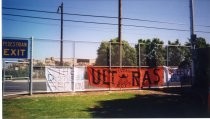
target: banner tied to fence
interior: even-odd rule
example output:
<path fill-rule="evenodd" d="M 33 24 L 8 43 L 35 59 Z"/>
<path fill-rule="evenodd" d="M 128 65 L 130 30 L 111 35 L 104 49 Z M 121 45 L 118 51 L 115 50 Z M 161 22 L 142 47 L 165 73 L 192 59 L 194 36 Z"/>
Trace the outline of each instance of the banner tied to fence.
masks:
<path fill-rule="evenodd" d="M 109 88 L 134 88 L 138 87 L 140 88 L 144 87 L 157 86 L 162 86 L 164 82 L 164 71 L 163 67 L 151 68 L 139 68 L 125 67 L 121 68 L 119 67 L 115 67 L 110 69 L 107 67 L 97 67 L 89 66 L 87 68 L 89 83 L 90 85 L 95 86 Z"/>
<path fill-rule="evenodd" d="M 78 68 L 74 67 L 52 67 L 48 66 L 50 67 L 45 67 L 45 75 L 47 80 L 46 83 L 47 91 L 50 92 L 59 92 L 76 91 L 83 91 L 85 87 L 84 88 L 85 83 L 84 82 L 85 69 L 84 67 Z"/>
<path fill-rule="evenodd" d="M 163 81 L 169 83 L 180 82 L 178 83 L 185 82 L 190 82 L 191 78 L 191 69 L 189 68 L 176 68 L 178 67 L 174 68 L 164 66 L 164 71 L 165 75 L 164 80 L 166 81 Z"/>
<path fill-rule="evenodd" d="M 74 82 L 74 91 L 84 91 L 85 89 L 85 72 L 86 70 L 85 69 L 87 68 L 83 67 L 74 67 L 74 80 L 73 78 Z"/>

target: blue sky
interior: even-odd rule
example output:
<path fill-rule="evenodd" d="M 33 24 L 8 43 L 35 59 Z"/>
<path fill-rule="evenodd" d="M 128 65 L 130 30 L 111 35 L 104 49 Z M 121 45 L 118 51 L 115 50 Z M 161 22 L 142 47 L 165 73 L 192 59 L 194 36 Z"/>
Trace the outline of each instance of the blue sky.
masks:
<path fill-rule="evenodd" d="M 175 23 L 177 24 L 168 24 L 148 22 L 140 21 L 122 20 L 122 24 L 130 25 L 154 27 L 161 27 L 173 29 L 179 29 L 190 30 L 189 15 L 189 0 L 122 0 L 122 17 L 142 19 Z M 63 2 L 64 4 L 64 12 L 68 13 L 89 14 L 93 15 L 110 16 L 118 17 L 118 0 L 20 0 L 2 0 L 2 7 L 10 7 L 50 11 L 56 12 L 59 5 Z M 41 20 L 37 19 L 25 18 L 2 15 L 3 37 L 29 37 L 33 36 L 34 38 L 60 40 L 60 21 Z M 117 37 L 117 26 L 109 25 L 102 25 L 68 22 L 64 22 L 64 39 L 66 43 L 64 46 L 64 50 L 69 52 L 64 52 L 64 57 L 72 57 L 74 51 L 72 51 L 73 45 L 72 41 L 84 41 L 97 42 L 106 41 Z M 159 38 L 167 44 L 168 40 L 173 41 L 178 39 L 183 43 L 187 42 L 190 35 L 190 31 L 175 31 L 132 27 L 122 26 L 122 39 L 126 40 L 131 43 L 137 43 L 138 39 L 142 38 L 145 39 Z M 209 12 L 210 0 L 195 0 L 195 31 L 201 31 L 210 32 L 210 27 L 204 27 L 198 25 L 210 26 L 210 16 Z M 50 56 L 59 57 L 59 50 L 54 50 L 59 48 L 59 41 L 49 42 L 51 41 L 36 40 L 34 46 L 34 56 L 37 58 L 42 58 Z M 81 43 L 76 44 L 76 57 L 81 58 L 95 58 L 99 43 Z M 2 12 L 14 14 L 25 15 L 54 18 L 59 19 L 61 14 L 51 14 L 31 12 L 3 9 Z M 94 18 L 77 16 L 64 15 L 64 19 L 65 19 L 100 22 L 104 22 L 117 24 L 117 19 Z M 210 33 L 205 33 L 195 32 L 197 36 L 206 38 L 207 42 L 210 43 Z M 91 53 L 83 53 L 88 50 Z"/>

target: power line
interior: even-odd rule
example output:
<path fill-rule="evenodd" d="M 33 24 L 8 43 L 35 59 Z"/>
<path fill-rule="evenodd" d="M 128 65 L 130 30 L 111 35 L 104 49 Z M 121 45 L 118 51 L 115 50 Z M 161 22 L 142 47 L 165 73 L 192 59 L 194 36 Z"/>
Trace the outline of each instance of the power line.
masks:
<path fill-rule="evenodd" d="M 55 24 L 45 23 L 39 22 L 35 22 L 24 20 L 20 20 L 7 18 L 3 18 L 3 19 L 11 21 L 20 22 L 30 23 L 37 24 L 48 25 L 59 26 L 59 24 Z M 97 31 L 110 32 L 108 31 L 113 32 L 113 31 L 109 31 L 112 29 L 113 30 L 113 28 L 109 28 L 95 27 L 80 26 L 78 27 L 86 27 L 86 29 L 91 30 Z M 71 26 L 72 28 L 72 25 L 64 25 L 64 27 L 66 27 Z M 131 30 L 133 29 L 123 28 L 126 30 Z M 74 25 L 74 27 L 76 27 L 77 29 L 78 25 Z M 100 30 L 102 29 L 111 29 L 109 30 Z M 138 34 L 139 36 L 139 33 L 131 33 L 134 34 Z M 82 30 L 84 30 L 83 28 Z"/>
<path fill-rule="evenodd" d="M 59 26 L 59 24 L 55 24 L 45 23 L 39 22 L 35 22 L 24 20 L 20 20 L 7 18 L 3 18 L 3 19 L 11 21 L 20 22 L 31 23 L 35 24 L 50 25 L 55 26 Z M 103 28 L 97 27 L 92 27 L 82 26 L 78 26 L 81 27 L 86 27 L 86 30 L 90 30 L 104 32 L 112 32 L 114 31 L 106 30 L 100 30 L 105 28 Z M 196 31 L 194 32 L 206 33 L 210 33 L 210 32 L 202 31 Z M 134 32 L 128 34 L 134 34 L 139 35 L 139 33 L 132 33 Z M 73 25 L 64 25 L 64 27 L 71 26 Z M 129 29 L 125 28 L 125 30 L 131 30 L 133 29 Z M 111 28 L 106 28 L 107 29 L 113 29 Z M 84 30 L 83 28 L 82 30 Z"/>
<path fill-rule="evenodd" d="M 3 13 L 2 15 L 10 16 L 23 17 L 27 18 L 42 19 L 47 20 L 60 21 L 60 19 L 51 18 L 47 17 L 41 17 L 33 16 L 23 15 L 11 14 L 7 14 Z M 119 25 L 117 24 L 112 23 L 98 22 L 93 22 L 87 21 L 73 20 L 67 19 L 69 20 L 63 20 L 66 21 L 75 22 L 84 23 L 95 24 L 110 25 Z"/>
<path fill-rule="evenodd" d="M 155 27 L 145 26 L 131 25 L 122 25 L 125 26 L 136 27 L 140 27 L 153 29 L 157 29 L 168 30 L 181 31 L 188 31 L 190 30 L 178 29 L 167 28 L 161 27 Z"/>
<path fill-rule="evenodd" d="M 48 23 L 36 22 L 24 20 L 20 20 L 7 18 L 3 18 L 3 19 L 11 21 L 20 22 L 31 23 L 36 24 L 49 25 L 58 26 L 60 24 L 54 24 Z"/>
<path fill-rule="evenodd" d="M 188 24 L 180 23 L 168 22 L 162 21 L 152 20 L 142 19 L 132 18 L 126 17 L 122 17 L 122 19 L 127 20 L 137 21 L 150 22 L 156 23 L 167 24 L 182 25 L 186 25 Z M 62 13 L 66 15 L 79 16 L 87 17 L 102 18 L 107 18 L 114 19 L 118 19 L 118 17 L 111 16 L 95 15 L 86 14 L 70 13 Z M 24 11 L 37 12 L 46 13 L 57 14 L 57 12 L 48 11 L 42 10 L 36 10 L 28 9 L 18 8 L 2 7 L 4 9 L 17 10 Z M 204 25 L 196 25 L 194 26 L 206 27 L 210 27 L 210 26 Z"/>
<path fill-rule="evenodd" d="M 202 25 L 193 25 L 195 26 L 206 27 L 210 27 L 210 26 Z"/>
<path fill-rule="evenodd" d="M 32 16 L 22 15 L 13 14 L 9 14 L 5 13 L 7 14 L 3 13 L 2 15 L 11 16 L 22 17 L 29 18 L 42 19 L 47 20 L 51 20 L 58 21 L 59 20 L 60 22 L 60 19 L 51 18 L 43 17 Z"/>
<path fill-rule="evenodd" d="M 194 32 L 205 33 L 210 33 L 210 32 L 206 31 L 196 31 Z"/>
<path fill-rule="evenodd" d="M 96 15 L 84 14 L 70 13 L 62 13 L 66 15 L 79 16 L 91 17 L 104 18 L 109 18 L 116 19 L 119 17 L 108 16 Z M 175 23 L 169 22 L 165 22 L 152 20 L 140 19 L 133 18 L 123 17 L 125 18 L 121 18 L 126 20 L 141 21 L 152 22 L 161 23 L 172 24 L 183 25 L 187 25 L 185 24 Z M 26 11 L 36 12 L 49 13 L 57 13 L 55 12 L 48 11 L 38 10 L 25 9 L 19 8 L 13 8 L 3 7 L 3 9 L 17 10 Z"/>
<path fill-rule="evenodd" d="M 158 27 L 144 26 L 132 25 L 122 24 L 122 26 L 133 27 L 149 28 L 150 29 L 168 30 L 177 31 L 188 31 L 190 30 L 180 29 L 174 29 L 170 28 Z M 106 25 L 116 26 L 119 25 L 114 23 L 98 22 L 86 21 L 78 20 L 64 19 L 64 21 L 70 22 L 85 23 L 91 24 Z M 7 14 L 3 13 L 2 15 L 11 16 L 20 17 L 29 18 L 38 19 L 47 20 L 60 21 L 60 19 L 51 18 L 47 17 L 41 17 L 33 16 L 23 15 L 11 14 Z M 206 33 L 210 33 L 210 32 L 206 31 L 196 31 L 194 32 Z"/>
<path fill-rule="evenodd" d="M 108 31 L 112 32 L 114 32 L 109 30 L 113 30 L 113 28 L 95 27 L 81 26 L 75 25 L 64 25 L 64 27 L 69 27 L 70 26 L 70 27 L 74 26 L 74 29 L 78 27 L 84 27 L 89 30 L 99 31 L 108 32 Z M 34 23 L 33 24 L 49 25 L 56 26 L 61 26 L 58 24 L 45 23 L 41 22 L 34 22 L 26 20 L 20 20 L 8 18 L 4 18 L 2 19 L 16 22 Z M 107 30 L 104 30 L 105 29 Z"/>
<path fill-rule="evenodd" d="M 57 12 L 48 11 L 40 10 L 35 10 L 29 9 L 17 8 L 3 7 L 1 8 L 5 9 L 16 10 L 25 11 L 36 12 L 49 13 L 56 13 L 57 15 Z"/>

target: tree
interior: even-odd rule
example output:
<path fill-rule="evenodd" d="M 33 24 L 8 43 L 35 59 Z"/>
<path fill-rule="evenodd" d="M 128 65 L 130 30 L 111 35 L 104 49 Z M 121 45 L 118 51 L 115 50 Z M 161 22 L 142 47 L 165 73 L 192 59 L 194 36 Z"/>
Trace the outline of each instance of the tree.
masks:
<path fill-rule="evenodd" d="M 111 63 L 112 66 L 119 66 L 119 43 L 117 38 L 113 39 L 112 39 L 108 42 L 105 41 L 100 44 L 100 46 L 97 51 L 97 55 L 98 55 L 96 59 L 96 64 L 94 65 L 101 66 L 109 66 L 109 63 Z M 136 66 L 136 53 L 135 48 L 131 47 L 128 42 L 127 42 L 123 40 L 122 43 L 122 65 L 125 66 Z M 110 43 L 111 45 L 111 54 L 109 53 L 110 51 Z M 111 62 L 108 61 L 111 56 Z"/>
<path fill-rule="evenodd" d="M 136 49 L 138 62 L 137 63 L 139 67 L 139 62 L 141 66 L 146 66 L 147 65 L 146 60 L 146 44 L 152 43 L 151 42 L 151 40 L 149 39 L 145 40 L 143 39 L 139 39 L 138 42 L 137 46 L 136 44 L 135 47 Z M 140 50 L 140 54 L 139 52 Z"/>
<path fill-rule="evenodd" d="M 207 44 L 205 38 L 200 37 L 196 38 L 195 45 L 196 50 L 198 48 L 205 48 L 209 46 L 209 44 Z M 191 61 L 191 56 L 192 58 L 190 51 L 187 51 L 189 52 L 185 54 L 185 58 L 184 61 L 181 62 L 179 66 L 181 69 L 181 67 L 185 68 L 186 67 L 190 67 Z M 190 48 L 191 44 L 190 42 L 186 42 L 185 45 L 185 46 L 189 46 Z"/>
<path fill-rule="evenodd" d="M 178 39 L 174 42 L 169 41 L 168 44 L 168 65 L 171 66 L 179 66 L 181 62 L 185 60 L 189 60 L 190 56 L 190 49 L 189 47 L 181 46 L 181 44 Z"/>
<path fill-rule="evenodd" d="M 206 48 L 208 45 L 206 42 L 205 38 L 199 37 L 196 39 L 195 48 Z"/>
<path fill-rule="evenodd" d="M 136 45 L 136 48 L 138 59 L 142 60 L 141 61 L 141 65 L 145 65 L 147 66 L 154 67 L 164 65 L 165 60 L 164 59 L 165 49 L 164 51 L 163 44 L 164 42 L 157 38 L 153 38 L 152 42 L 150 39 L 145 40 L 141 39 L 139 39 L 138 43 L 140 44 Z M 139 45 L 140 47 L 140 59 L 139 56 Z"/>
<path fill-rule="evenodd" d="M 28 77 L 29 73 L 29 69 L 28 65 L 24 66 L 24 64 L 13 64 L 9 65 L 6 69 L 5 67 L 5 75 L 12 75 L 12 77 Z"/>
<path fill-rule="evenodd" d="M 196 38 L 195 44 L 195 48 L 205 48 L 209 46 L 210 44 L 207 44 L 205 38 L 201 37 L 197 37 L 199 38 Z M 190 42 L 186 42 L 185 45 L 187 46 L 191 46 L 191 43 Z M 190 40 L 189 39 L 189 41 L 190 41 Z"/>

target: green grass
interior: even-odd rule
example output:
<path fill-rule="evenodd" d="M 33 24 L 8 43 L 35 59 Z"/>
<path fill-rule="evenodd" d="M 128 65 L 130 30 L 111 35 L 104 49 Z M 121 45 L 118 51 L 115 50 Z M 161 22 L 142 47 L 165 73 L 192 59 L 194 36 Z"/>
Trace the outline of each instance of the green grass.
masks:
<path fill-rule="evenodd" d="M 82 93 L 54 94 L 36 94 L 32 96 L 24 96 L 13 98 L 3 99 L 3 119 L 41 119 L 64 118 L 102 118 L 106 117 L 113 118 L 111 117 L 120 118 L 157 118 L 155 117 L 164 118 L 173 118 L 171 117 L 180 118 L 191 118 L 195 117 L 199 118 L 204 117 L 210 117 L 210 114 L 207 115 L 205 105 L 200 102 L 202 102 L 198 96 L 193 95 L 190 93 L 183 93 L 181 89 L 164 90 L 162 89 L 158 91 L 139 90 L 141 91 L 131 91 L 97 92 Z"/>
<path fill-rule="evenodd" d="M 89 118 L 93 117 L 88 109 L 91 109 L 96 107 L 100 107 L 100 101 L 104 101 L 118 99 L 127 99 L 131 98 L 135 96 L 135 93 L 131 93 L 127 92 L 123 93 L 114 93 L 104 92 L 99 94 L 89 93 L 85 94 L 63 95 L 59 95 L 61 94 L 55 95 L 35 95 L 31 97 L 27 96 L 25 96 L 17 98 L 4 99 L 3 102 L 3 118 L 6 119 L 39 119 L 52 118 Z"/>

